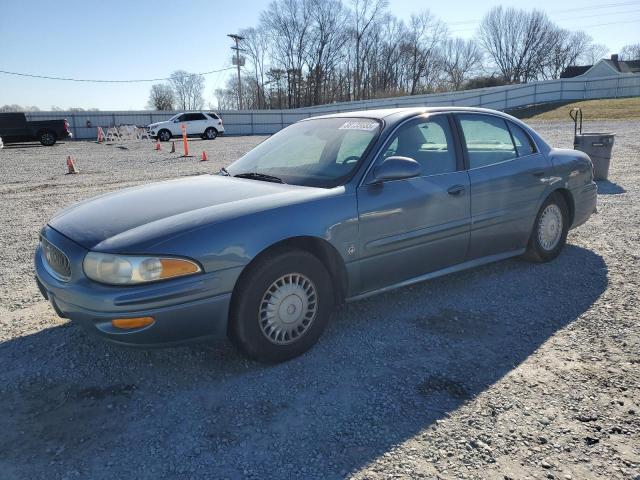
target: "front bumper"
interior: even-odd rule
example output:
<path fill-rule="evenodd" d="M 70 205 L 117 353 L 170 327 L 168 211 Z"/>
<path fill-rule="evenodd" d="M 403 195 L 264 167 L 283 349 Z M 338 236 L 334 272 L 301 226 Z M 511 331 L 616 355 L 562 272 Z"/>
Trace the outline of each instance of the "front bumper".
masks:
<path fill-rule="evenodd" d="M 161 346 L 178 344 L 226 336 L 231 293 L 225 287 L 236 273 L 229 270 L 191 276 L 152 284 L 122 287 L 101 285 L 86 278 L 81 272 L 82 259 L 88 251 L 47 226 L 42 234 L 67 255 L 72 266 L 72 276 L 70 282 L 64 282 L 51 275 L 45 266 L 40 247 L 36 249 L 35 260 L 36 279 L 41 292 L 50 301 L 57 314 L 76 323 L 88 331 L 112 342 L 134 346 Z M 153 316 L 154 322 L 150 325 L 134 329 L 120 329 L 112 326 L 111 319 Z"/>

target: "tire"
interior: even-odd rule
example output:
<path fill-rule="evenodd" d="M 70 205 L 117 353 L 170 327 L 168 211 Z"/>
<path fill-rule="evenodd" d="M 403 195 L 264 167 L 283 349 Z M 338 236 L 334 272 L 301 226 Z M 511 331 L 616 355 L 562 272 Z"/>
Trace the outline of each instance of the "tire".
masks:
<path fill-rule="evenodd" d="M 272 363 L 285 361 L 300 355 L 310 349 L 319 339 L 327 325 L 333 304 L 333 295 L 331 278 L 323 264 L 313 254 L 300 250 L 280 250 L 268 254 L 259 259 L 244 272 L 234 292 L 229 322 L 229 336 L 233 343 L 248 357 L 264 362 Z"/>
<path fill-rule="evenodd" d="M 205 131 L 203 135 L 203 139 L 212 140 L 216 138 L 218 133 L 216 129 L 212 127 L 208 127 Z"/>
<path fill-rule="evenodd" d="M 44 130 L 39 133 L 39 139 L 40 143 L 44 146 L 52 146 L 56 143 L 57 139 L 55 133 L 49 130 Z"/>
<path fill-rule="evenodd" d="M 569 214 L 566 202 L 560 194 L 552 193 L 545 201 L 542 205 L 536 217 L 535 221 L 524 257 L 528 260 L 541 263 L 550 261 L 556 258 L 560 253 L 565 245 L 569 227 Z"/>
<path fill-rule="evenodd" d="M 165 142 L 169 141 L 171 139 L 172 135 L 170 131 L 166 129 L 163 129 L 158 132 L 158 138 L 160 141 Z"/>

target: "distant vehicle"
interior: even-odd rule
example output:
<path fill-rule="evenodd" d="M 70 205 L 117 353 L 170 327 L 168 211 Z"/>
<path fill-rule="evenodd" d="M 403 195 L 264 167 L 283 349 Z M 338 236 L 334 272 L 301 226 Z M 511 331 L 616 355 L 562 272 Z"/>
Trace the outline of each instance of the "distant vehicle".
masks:
<path fill-rule="evenodd" d="M 304 119 L 273 135 L 217 175 L 201 175 L 131 188 L 83 202 L 60 212 L 42 230 L 34 265 L 40 290 L 59 314 L 118 344 L 161 345 L 228 335 L 246 355 L 265 361 L 282 361 L 303 353 L 317 341 L 328 322 L 333 305 L 522 254 L 535 262 L 549 262 L 561 253 L 569 230 L 585 223 L 596 208 L 597 191 L 591 160 L 584 152 L 552 148 L 526 124 L 506 114 L 490 110 L 459 107 L 436 107 L 361 111 Z M 523 295 L 536 295 L 523 286 Z"/>
<path fill-rule="evenodd" d="M 59 140 L 73 137 L 69 127 L 67 119 L 51 120 L 27 121 L 26 117 L 24 113 L 0 113 L 0 135 L 3 139 L 5 143 L 12 143 L 34 141 L 38 141 L 45 146 L 52 146 Z"/>
<path fill-rule="evenodd" d="M 217 113 L 189 112 L 177 114 L 166 121 L 150 124 L 147 128 L 152 138 L 156 138 L 162 141 L 168 141 L 173 137 L 178 137 L 182 135 L 181 125 L 186 124 L 187 136 L 213 140 L 220 134 L 224 133 L 224 126 L 222 121 Z"/>

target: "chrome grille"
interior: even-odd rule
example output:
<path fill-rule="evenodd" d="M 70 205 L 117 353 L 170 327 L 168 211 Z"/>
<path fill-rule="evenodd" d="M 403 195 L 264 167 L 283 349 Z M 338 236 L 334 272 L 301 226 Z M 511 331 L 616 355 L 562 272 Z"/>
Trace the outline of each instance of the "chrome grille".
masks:
<path fill-rule="evenodd" d="M 70 263 L 66 255 L 59 249 L 43 237 L 40 237 L 40 241 L 42 249 L 44 263 L 45 265 L 53 276 L 63 281 L 68 281 L 71 277 L 71 270 Z"/>

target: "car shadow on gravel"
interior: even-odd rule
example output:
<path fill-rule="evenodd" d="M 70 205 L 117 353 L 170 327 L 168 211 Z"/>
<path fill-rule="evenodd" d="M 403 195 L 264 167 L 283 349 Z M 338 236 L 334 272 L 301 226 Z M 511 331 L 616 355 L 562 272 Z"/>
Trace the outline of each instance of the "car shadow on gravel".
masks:
<path fill-rule="evenodd" d="M 546 264 L 533 264 L 514 259 L 438 279 L 341 307 L 320 343 L 306 355 L 284 364 L 267 366 L 245 360 L 226 344 L 143 351 L 108 346 L 69 323 L 0 344 L 1 429 L 0 462 L 9 476 L 31 478 L 62 475 L 97 478 L 127 477 L 135 470 L 137 478 L 175 477 L 188 478 L 343 478 L 389 453 L 395 446 L 437 426 L 436 421 L 453 413 L 514 369 L 557 332 L 573 322 L 594 303 L 607 287 L 607 265 L 597 253 L 570 244 L 556 261 Z M 499 416 L 505 405 L 495 405 L 487 415 Z"/>

